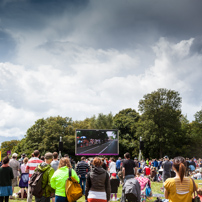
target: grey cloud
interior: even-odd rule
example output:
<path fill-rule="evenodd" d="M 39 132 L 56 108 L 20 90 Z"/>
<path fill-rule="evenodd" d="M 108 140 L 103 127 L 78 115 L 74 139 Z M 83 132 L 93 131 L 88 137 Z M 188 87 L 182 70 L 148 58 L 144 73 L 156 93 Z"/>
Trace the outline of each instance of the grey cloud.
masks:
<path fill-rule="evenodd" d="M 0 29 L 0 62 L 5 62 L 12 59 L 15 55 L 16 45 L 15 40 L 6 32 Z"/>
<path fill-rule="evenodd" d="M 198 54 L 202 55 L 202 34 L 201 36 L 197 36 L 194 40 L 190 49 L 190 53 L 193 54 Z"/>
<path fill-rule="evenodd" d="M 41 30 L 52 25 L 52 29 L 56 32 L 58 37 L 62 38 L 75 36 L 79 38 L 79 43 L 97 48 L 101 48 L 105 49 L 112 48 L 120 49 L 133 47 L 143 43 L 148 46 L 162 36 L 172 38 L 177 41 L 180 39 L 187 39 L 195 36 L 202 32 L 202 28 L 201 24 L 202 14 L 201 10 L 202 2 L 197 1 L 191 4 L 189 0 L 169 1 L 161 1 L 157 0 L 151 1 L 132 1 L 128 0 L 124 1 L 110 0 L 112 1 L 105 0 L 101 1 L 73 0 L 69 1 L 63 0 L 57 1 L 53 0 L 49 1 L 43 0 L 28 0 L 30 1 L 18 2 L 14 1 L 5 5 L 0 7 L 0 16 L 2 19 L 2 25 L 14 30 L 16 29 L 29 30 L 38 30 L 40 35 Z"/>

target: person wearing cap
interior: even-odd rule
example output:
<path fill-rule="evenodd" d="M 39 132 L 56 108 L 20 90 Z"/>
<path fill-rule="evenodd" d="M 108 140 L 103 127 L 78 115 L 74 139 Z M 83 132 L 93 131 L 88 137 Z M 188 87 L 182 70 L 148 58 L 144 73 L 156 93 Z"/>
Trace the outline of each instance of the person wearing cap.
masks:
<path fill-rule="evenodd" d="M 24 153 L 20 156 L 22 157 L 19 159 L 20 167 L 23 163 L 23 161 L 26 155 Z"/>
<path fill-rule="evenodd" d="M 12 156 L 12 158 L 9 162 L 9 166 L 12 168 L 14 177 L 12 180 L 12 189 L 14 192 L 14 187 L 18 185 L 17 178 L 19 174 L 18 175 L 18 171 L 20 171 L 20 164 L 17 160 L 17 155 L 18 157 L 17 153 L 13 153 Z"/>
<path fill-rule="evenodd" d="M 54 173 L 54 169 L 50 165 L 53 159 L 53 154 L 49 152 L 45 154 L 44 159 L 45 157 L 45 162 L 43 162 L 36 167 L 35 172 L 38 168 L 38 171 L 43 172 L 42 182 L 43 196 L 40 198 L 35 197 L 35 201 L 38 202 L 50 202 L 50 197 L 53 196 L 54 192 L 54 190 L 50 185 L 50 181 Z"/>
<path fill-rule="evenodd" d="M 164 183 L 166 180 L 166 179 L 171 177 L 171 171 L 172 165 L 170 161 L 169 160 L 168 156 L 165 156 L 164 159 L 165 160 L 162 164 L 163 172 L 162 176 L 163 180 L 163 185 Z M 163 188 L 164 190 L 164 185 Z"/>
<path fill-rule="evenodd" d="M 117 173 L 112 173 L 111 176 L 110 180 L 111 190 L 111 201 L 117 201 L 117 196 L 119 184 L 120 181 L 117 179 L 116 174 Z"/>

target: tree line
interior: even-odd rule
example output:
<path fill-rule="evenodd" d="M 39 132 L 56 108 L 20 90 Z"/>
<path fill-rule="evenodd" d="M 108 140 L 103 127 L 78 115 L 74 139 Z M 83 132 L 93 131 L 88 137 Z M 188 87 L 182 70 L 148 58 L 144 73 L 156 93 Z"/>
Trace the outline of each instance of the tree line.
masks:
<path fill-rule="evenodd" d="M 159 158 L 165 155 L 172 157 L 179 155 L 192 158 L 194 156 L 197 158 L 202 156 L 201 146 L 202 140 L 202 109 L 194 114 L 195 120 L 191 122 L 189 122 L 186 116 L 181 113 L 181 105 L 182 99 L 177 91 L 162 88 L 143 96 L 143 99 L 139 101 L 138 112 L 134 109 L 131 108 L 123 109 L 113 116 L 112 113 L 106 114 L 101 113 L 96 116 L 79 121 L 78 120 L 74 121 L 69 117 L 60 117 L 62 116 L 44 118 L 38 119 L 33 126 L 28 129 L 24 137 L 21 141 L 14 140 L 3 142 L 1 146 L 2 156 L 5 156 L 7 151 L 10 150 L 19 154 L 26 153 L 29 157 L 33 151 L 37 149 L 41 152 L 42 156 L 47 151 L 53 152 L 58 150 L 59 137 L 62 136 L 64 144 L 63 153 L 67 153 L 71 156 L 75 156 L 75 129 L 119 129 L 119 153 L 122 157 L 124 153 L 128 152 L 133 156 L 138 156 L 139 150 L 139 140 L 141 135 L 144 145 L 144 150 L 142 151 L 144 158 Z"/>

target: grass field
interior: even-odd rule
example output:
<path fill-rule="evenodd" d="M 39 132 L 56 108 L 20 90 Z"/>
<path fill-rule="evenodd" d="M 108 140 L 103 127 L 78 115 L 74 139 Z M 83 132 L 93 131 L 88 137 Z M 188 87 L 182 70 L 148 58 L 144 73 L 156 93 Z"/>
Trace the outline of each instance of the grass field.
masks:
<path fill-rule="evenodd" d="M 159 189 L 162 187 L 162 183 L 155 182 L 151 182 L 152 193 L 155 194 L 163 194 L 163 192 Z M 120 185 L 118 193 L 118 198 L 121 198 L 122 187 Z M 22 199 L 16 199 L 14 200 L 9 200 L 12 202 L 26 201 L 26 199 L 20 200 Z M 148 202 L 150 201 L 151 202 L 157 199 L 155 198 L 157 197 L 150 197 L 152 198 L 148 198 L 147 201 Z M 85 198 L 84 196 L 77 201 L 78 202 L 85 202 Z M 15 187 L 14 193 L 17 193 L 18 192 L 20 188 L 19 187 Z M 195 180 L 196 183 L 199 184 L 197 183 L 202 183 L 202 180 Z M 200 187 L 202 187 L 202 185 L 197 185 Z M 34 198 L 33 196 L 33 200 L 34 202 Z M 163 196 L 162 199 L 164 198 Z"/>

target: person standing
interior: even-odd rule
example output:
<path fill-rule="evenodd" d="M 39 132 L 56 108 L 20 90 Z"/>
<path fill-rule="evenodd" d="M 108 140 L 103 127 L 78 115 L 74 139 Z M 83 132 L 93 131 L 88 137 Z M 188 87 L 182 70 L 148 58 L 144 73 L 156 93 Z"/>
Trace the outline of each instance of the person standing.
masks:
<path fill-rule="evenodd" d="M 17 160 L 17 154 L 15 153 L 13 153 L 12 158 L 9 163 L 9 166 L 12 168 L 14 177 L 12 180 L 12 191 L 14 191 L 14 187 L 17 186 L 18 186 L 17 177 L 19 176 L 18 173 L 20 170 L 20 164 Z"/>
<path fill-rule="evenodd" d="M 59 163 L 58 158 L 58 154 L 59 153 L 55 152 L 53 154 L 53 161 L 51 163 L 52 168 L 56 171 L 58 167 Z"/>
<path fill-rule="evenodd" d="M 58 168 L 53 175 L 51 179 L 51 186 L 54 190 L 55 188 L 55 202 L 68 202 L 67 199 L 65 189 L 65 185 L 66 181 L 69 177 L 69 169 L 71 168 L 71 164 L 69 158 L 65 157 L 63 158 L 61 158 L 59 164 Z M 79 182 L 79 178 L 76 173 L 74 169 L 71 169 L 71 176 L 76 180 Z"/>
<path fill-rule="evenodd" d="M 116 173 L 116 165 L 115 160 L 112 156 L 111 161 L 109 165 L 109 169 L 110 177 L 112 173 Z"/>
<path fill-rule="evenodd" d="M 25 172 L 28 173 L 29 173 L 29 180 L 30 182 L 30 178 L 34 172 L 35 168 L 41 163 L 43 162 L 43 161 L 39 159 L 40 154 L 38 150 L 35 150 L 33 154 L 34 157 L 33 157 L 28 161 Z M 29 185 L 28 187 L 27 202 L 32 202 L 32 197 L 31 188 Z"/>
<path fill-rule="evenodd" d="M 121 162 L 121 158 L 120 156 L 116 162 L 116 168 L 117 174 L 120 170 Z"/>
<path fill-rule="evenodd" d="M 43 194 L 41 198 L 35 197 L 35 202 L 50 202 L 50 198 L 53 194 L 55 189 L 51 188 L 50 182 L 52 177 L 54 173 L 54 169 L 50 165 L 53 159 L 53 154 L 49 152 L 45 154 L 44 158 L 45 162 L 43 162 L 39 165 L 37 167 L 35 170 L 35 171 L 38 170 L 39 172 L 43 172 L 42 183 Z"/>
<path fill-rule="evenodd" d="M 125 160 L 123 162 L 123 166 L 122 170 L 123 174 L 124 182 L 128 179 L 130 178 L 134 178 L 137 172 L 137 167 L 136 163 L 132 160 L 130 159 L 130 155 L 129 153 L 125 153 L 124 156 Z"/>
<path fill-rule="evenodd" d="M 96 157 L 95 157 L 93 161 L 94 168 L 93 168 L 91 172 L 88 173 L 87 178 L 86 188 L 85 195 L 85 201 L 92 202 L 105 202 L 110 201 L 110 195 L 111 191 L 109 175 L 108 174 L 101 166 L 102 163 L 100 158 Z"/>
<path fill-rule="evenodd" d="M 87 173 L 90 172 L 90 168 L 88 164 L 88 163 L 85 162 L 86 158 L 85 157 L 81 157 L 81 161 L 77 164 L 76 171 L 76 172 L 80 179 L 80 187 L 81 185 L 83 195 L 85 195 L 85 191 L 86 181 Z"/>
<path fill-rule="evenodd" d="M 165 190 L 164 191 L 165 199 L 169 199 L 169 201 L 176 202 L 192 202 L 192 196 L 193 192 L 197 190 L 198 186 L 197 183 L 195 183 L 193 179 L 188 177 L 185 177 L 186 167 L 186 162 L 184 158 L 182 157 L 175 157 L 173 161 L 173 168 L 176 173 L 176 177 L 174 178 L 168 178 L 164 183 Z M 196 188 L 194 191 L 194 183 Z"/>
<path fill-rule="evenodd" d="M 3 201 L 5 198 L 5 202 L 8 202 L 9 200 L 9 196 L 12 195 L 12 180 L 14 177 L 13 172 L 11 167 L 9 167 L 9 160 L 8 156 L 7 156 L 3 158 L 3 164 L 0 168 L 0 202 L 4 202 Z"/>
<path fill-rule="evenodd" d="M 172 165 L 170 161 L 169 160 L 168 156 L 165 156 L 164 159 L 165 160 L 162 164 L 163 172 L 162 176 L 163 180 L 163 185 L 166 180 L 167 179 L 171 177 L 171 171 Z M 164 186 L 163 187 L 164 189 Z"/>
<path fill-rule="evenodd" d="M 24 157 L 23 164 L 21 166 L 21 178 L 19 184 L 20 189 L 21 187 L 21 199 L 23 199 L 24 193 L 25 188 L 28 188 L 29 174 L 25 172 L 28 160 L 27 156 L 25 159 Z"/>

